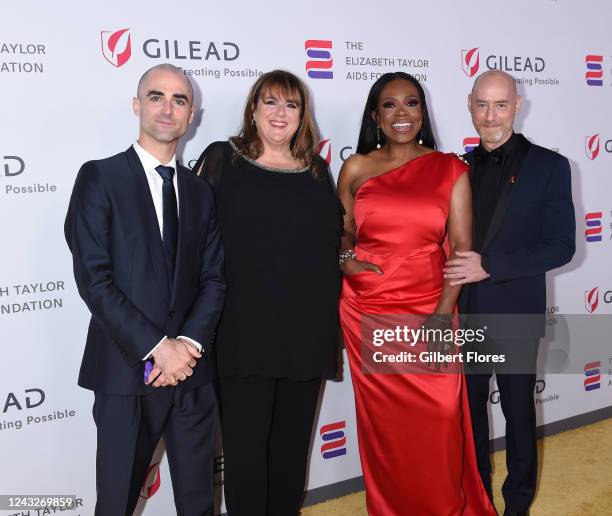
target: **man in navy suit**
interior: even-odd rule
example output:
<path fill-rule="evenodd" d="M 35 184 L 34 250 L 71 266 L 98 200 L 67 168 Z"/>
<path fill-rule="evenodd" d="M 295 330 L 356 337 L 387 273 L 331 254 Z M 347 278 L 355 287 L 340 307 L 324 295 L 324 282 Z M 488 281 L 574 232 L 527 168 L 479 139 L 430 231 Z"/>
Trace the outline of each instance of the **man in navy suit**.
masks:
<path fill-rule="evenodd" d="M 536 420 L 533 395 L 538 345 L 544 331 L 546 300 L 545 272 L 569 263 L 575 251 L 575 218 L 572 200 L 569 162 L 565 157 L 532 143 L 513 130 L 514 119 L 522 104 L 513 78 L 504 72 L 494 70 L 483 73 L 475 81 L 467 102 L 473 123 L 480 136 L 480 145 L 465 156 L 471 167 L 470 177 L 473 193 L 474 251 L 457 253 L 459 257 L 446 263 L 445 276 L 454 285 L 464 285 L 460 300 L 460 311 L 468 315 L 469 325 L 487 328 L 485 344 L 477 349 L 489 355 L 503 355 L 506 362 L 493 365 L 466 364 L 468 390 L 479 470 L 486 489 L 491 497 L 488 413 L 489 377 L 495 372 L 499 390 L 501 407 L 506 420 L 506 440 L 508 475 L 502 487 L 506 515 L 526 515 L 535 493 L 537 474 Z"/>
<path fill-rule="evenodd" d="M 146 71 L 139 83 L 132 107 L 140 122 L 139 139 L 127 150 L 109 158 L 84 163 L 77 176 L 65 223 L 65 236 L 72 254 L 77 288 L 92 314 L 78 384 L 95 392 L 93 414 L 97 429 L 97 500 L 95 514 L 101 516 L 131 515 L 136 505 L 154 449 L 163 435 L 169 462 L 177 515 L 208 515 L 213 513 L 213 461 L 217 403 L 211 382 L 214 375 L 211 341 L 224 302 L 223 250 L 221 246 L 211 187 L 176 162 L 175 152 L 180 137 L 184 135 L 194 115 L 192 84 L 178 68 L 164 63 Z"/>

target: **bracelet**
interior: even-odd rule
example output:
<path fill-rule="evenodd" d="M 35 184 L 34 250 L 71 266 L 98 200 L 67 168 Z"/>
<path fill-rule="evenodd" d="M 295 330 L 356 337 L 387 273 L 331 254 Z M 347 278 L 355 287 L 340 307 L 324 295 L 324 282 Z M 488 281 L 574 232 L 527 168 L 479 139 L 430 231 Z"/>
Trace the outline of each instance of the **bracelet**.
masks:
<path fill-rule="evenodd" d="M 343 264 L 349 260 L 352 259 L 356 259 L 356 255 L 353 249 L 349 249 L 344 251 L 340 252 L 339 257 L 339 267 L 342 268 Z"/>

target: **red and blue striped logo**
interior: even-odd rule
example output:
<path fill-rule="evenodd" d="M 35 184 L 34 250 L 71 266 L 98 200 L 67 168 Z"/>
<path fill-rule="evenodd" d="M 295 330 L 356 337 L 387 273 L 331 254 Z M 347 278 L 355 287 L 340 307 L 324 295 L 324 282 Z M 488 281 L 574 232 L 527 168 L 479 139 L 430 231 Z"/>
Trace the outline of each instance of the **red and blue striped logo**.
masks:
<path fill-rule="evenodd" d="M 333 79 L 333 59 L 331 51 L 333 44 L 332 40 L 307 40 L 305 43 L 305 48 L 308 59 L 305 66 L 308 77 L 315 79 Z"/>
<path fill-rule="evenodd" d="M 587 70 L 585 74 L 586 83 L 590 86 L 603 86 L 603 55 L 586 55 L 585 60 Z"/>
<path fill-rule="evenodd" d="M 602 222 L 603 212 L 591 212 L 585 214 L 585 238 L 586 242 L 598 242 L 602 241 Z"/>
<path fill-rule="evenodd" d="M 474 148 L 478 146 L 480 142 L 480 138 L 478 137 L 467 137 L 463 139 L 463 144 L 464 152 L 466 153 L 471 151 L 475 149 Z"/>
<path fill-rule="evenodd" d="M 346 455 L 346 438 L 344 430 L 346 427 L 346 422 L 344 421 L 337 422 L 321 426 L 319 432 L 323 442 L 321 446 L 321 452 L 323 459 L 330 459 L 344 455 Z"/>
<path fill-rule="evenodd" d="M 584 373 L 586 378 L 584 380 L 584 387 L 585 391 L 590 391 L 601 388 L 600 381 L 601 377 L 600 373 L 601 361 L 596 361 L 585 364 L 584 369 Z"/>

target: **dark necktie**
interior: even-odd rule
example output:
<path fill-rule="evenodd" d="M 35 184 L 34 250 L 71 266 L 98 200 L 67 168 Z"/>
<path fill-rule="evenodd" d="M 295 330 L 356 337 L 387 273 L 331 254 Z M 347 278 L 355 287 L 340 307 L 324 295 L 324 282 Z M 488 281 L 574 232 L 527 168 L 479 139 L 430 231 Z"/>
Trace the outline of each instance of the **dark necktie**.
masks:
<path fill-rule="evenodd" d="M 163 180 L 162 192 L 163 202 L 163 225 L 162 236 L 167 268 L 171 287 L 173 282 L 177 248 L 178 236 L 178 226 L 179 226 L 176 195 L 172 179 L 175 170 L 171 167 L 160 165 L 155 168 Z"/>

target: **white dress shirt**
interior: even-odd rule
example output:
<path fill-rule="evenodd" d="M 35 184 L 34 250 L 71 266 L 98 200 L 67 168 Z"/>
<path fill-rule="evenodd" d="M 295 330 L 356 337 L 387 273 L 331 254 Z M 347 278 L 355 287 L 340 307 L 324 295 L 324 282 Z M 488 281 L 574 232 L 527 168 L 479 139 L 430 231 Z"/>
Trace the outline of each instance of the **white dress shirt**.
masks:
<path fill-rule="evenodd" d="M 137 154 L 144 169 L 155 209 L 160 231 L 160 237 L 163 237 L 163 194 L 162 192 L 163 180 L 159 173 L 156 171 L 156 167 L 163 164 L 136 142 L 132 145 Z M 176 167 L 176 157 L 174 154 L 170 161 L 163 165 L 171 167 L 176 171 L 173 175 L 173 183 L 176 194 L 177 204 L 177 214 L 180 201 L 178 192 Z M 185 340 L 193 344 L 201 353 L 202 349 L 201 344 L 194 340 L 186 336 L 179 336 L 176 338 Z M 168 336 L 164 336 L 151 350 L 143 359 L 145 361 Z"/>

